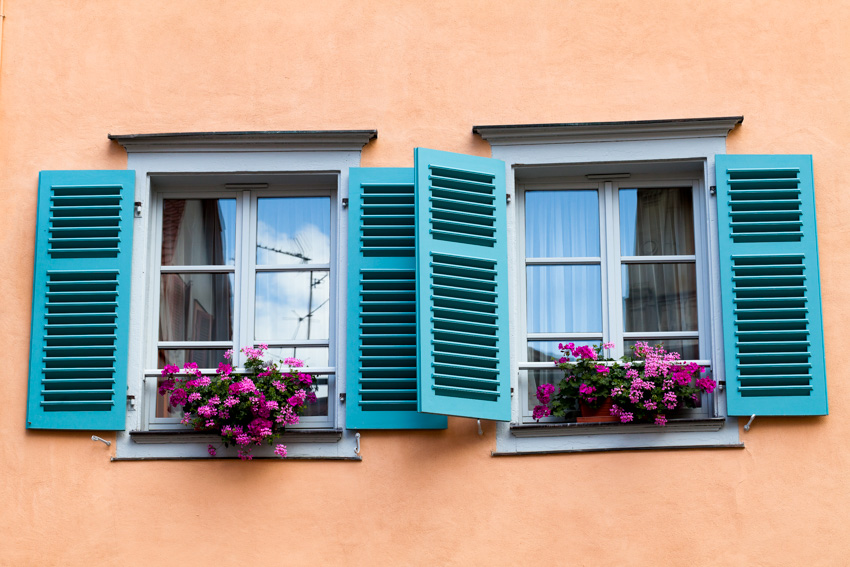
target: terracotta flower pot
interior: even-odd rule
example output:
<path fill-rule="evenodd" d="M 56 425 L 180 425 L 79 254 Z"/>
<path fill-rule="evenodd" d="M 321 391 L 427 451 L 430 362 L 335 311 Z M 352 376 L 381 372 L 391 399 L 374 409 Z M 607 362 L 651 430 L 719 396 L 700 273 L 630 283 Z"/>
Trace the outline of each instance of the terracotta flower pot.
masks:
<path fill-rule="evenodd" d="M 613 403 L 612 399 L 609 396 L 598 409 L 591 408 L 583 402 L 580 402 L 581 417 L 576 418 L 577 423 L 594 423 L 615 422 L 619 421 L 617 417 L 610 414 Z"/>

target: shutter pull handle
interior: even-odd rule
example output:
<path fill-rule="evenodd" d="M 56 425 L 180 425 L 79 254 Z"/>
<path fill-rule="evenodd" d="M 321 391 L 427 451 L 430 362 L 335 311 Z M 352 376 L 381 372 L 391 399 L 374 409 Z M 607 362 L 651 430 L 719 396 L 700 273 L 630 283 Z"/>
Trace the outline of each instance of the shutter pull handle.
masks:
<path fill-rule="evenodd" d="M 756 414 L 752 414 L 749 420 L 745 426 L 744 427 L 744 431 L 749 431 L 752 424 L 756 416 Z"/>
<path fill-rule="evenodd" d="M 477 420 L 478 434 L 479 436 L 483 436 L 483 431 L 480 419 Z"/>
<path fill-rule="evenodd" d="M 107 445 L 107 446 L 111 446 L 111 441 L 106 440 L 98 436 L 92 435 L 91 440 L 96 441 L 100 441 Z"/>

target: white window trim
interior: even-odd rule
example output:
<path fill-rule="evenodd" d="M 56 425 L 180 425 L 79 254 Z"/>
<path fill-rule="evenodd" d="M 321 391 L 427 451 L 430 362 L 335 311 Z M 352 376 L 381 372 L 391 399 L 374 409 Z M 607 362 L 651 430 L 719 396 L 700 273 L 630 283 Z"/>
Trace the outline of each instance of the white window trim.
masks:
<path fill-rule="evenodd" d="M 701 352 L 711 353 L 711 339 L 707 329 L 710 316 L 710 302 L 706 292 L 709 282 L 705 269 L 708 252 L 706 240 L 707 228 L 702 197 L 704 190 L 702 179 L 686 174 L 650 176 L 639 174 L 626 180 L 582 181 L 574 178 L 564 182 L 525 182 L 516 186 L 517 253 L 520 277 L 516 283 L 519 313 L 516 326 L 519 336 L 530 340 L 587 341 L 598 343 L 611 340 L 617 346 L 610 352 L 613 359 L 624 355 L 624 343 L 623 316 L 621 304 L 615 304 L 617 298 L 622 297 L 619 266 L 629 262 L 629 256 L 615 256 L 614 250 L 620 237 L 620 232 L 616 194 L 620 188 L 655 188 L 690 187 L 694 198 L 693 202 L 695 254 L 681 257 L 694 264 L 698 292 L 697 299 L 698 327 L 694 338 L 699 337 Z M 607 327 L 609 333 L 537 333 L 538 337 L 530 337 L 527 328 L 527 298 L 525 270 L 529 265 L 574 265 L 601 265 L 603 330 Z M 610 228 L 601 232 L 600 253 L 599 258 L 537 258 L 530 264 L 525 254 L 525 191 L 590 190 L 599 192 L 599 229 Z M 518 422 L 526 424 L 532 423 L 532 410 L 522 402 L 528 399 L 528 380 L 519 376 L 517 401 L 520 412 Z M 521 340 L 517 350 L 519 372 L 535 369 L 552 369 L 552 362 L 527 362 L 527 349 L 522 349 Z M 707 419 L 716 416 L 716 408 L 705 406 L 686 411 L 692 419 Z M 688 333 L 683 332 L 655 333 L 646 332 L 640 335 L 657 335 L 657 341 L 666 335 L 678 338 Z M 690 360 L 711 368 L 711 356 Z M 656 256 L 652 258 L 654 262 L 665 262 L 673 259 Z M 560 420 L 545 417 L 541 423 L 554 423 Z M 663 163 L 658 166 L 663 172 Z"/>
<path fill-rule="evenodd" d="M 472 130 L 491 144 L 493 157 L 506 163 L 506 191 L 509 197 L 516 195 L 516 168 L 526 166 L 596 164 L 601 165 L 642 162 L 651 163 L 685 161 L 703 163 L 702 178 L 707 189 L 715 186 L 714 155 L 725 153 L 727 133 L 742 121 L 742 116 L 704 119 L 602 123 L 497 126 L 476 126 Z M 520 286 L 514 285 L 510 295 L 510 315 L 512 398 L 512 422 L 497 424 L 497 445 L 494 455 L 507 455 L 630 449 L 710 447 L 741 447 L 737 419 L 727 417 L 701 426 L 670 426 L 654 429 L 639 425 L 599 424 L 577 427 L 563 425 L 522 426 L 522 390 L 519 386 L 520 349 L 526 349 L 523 314 L 525 298 L 518 293 Z M 711 338 L 713 376 L 723 382 L 723 363 L 716 202 L 713 190 L 706 190 L 701 205 L 708 231 L 707 249 L 708 253 L 707 271 L 710 312 L 708 333 Z M 524 278 L 524 256 L 517 246 L 511 246 L 508 255 L 509 282 L 521 282 Z M 516 243 L 520 239 L 517 207 L 509 205 L 507 227 L 508 241 Z M 726 416 L 725 390 L 718 388 L 714 395 L 716 415 Z"/>
<path fill-rule="evenodd" d="M 145 428 L 144 386 L 145 358 L 151 348 L 147 324 L 149 298 L 153 297 L 148 275 L 155 265 L 150 240 L 154 234 L 157 218 L 151 186 L 151 177 L 178 174 L 323 173 L 336 174 L 338 182 L 331 205 L 337 220 L 335 239 L 337 284 L 333 290 L 337 321 L 346 321 L 346 280 L 347 250 L 344 239 L 348 232 L 346 208 L 349 168 L 360 166 L 361 148 L 378 134 L 372 130 L 353 131 L 293 132 L 259 132 L 109 136 L 124 147 L 128 154 L 128 169 L 135 170 L 135 201 L 138 205 L 133 234 L 130 331 L 128 359 L 128 396 L 125 430 L 117 433 L 115 460 L 209 458 L 206 444 L 215 441 L 198 434 L 166 434 L 153 432 L 131 435 Z M 358 459 L 359 441 L 355 432 L 345 429 L 345 407 L 341 401 L 345 396 L 345 324 L 337 324 L 332 330 L 331 342 L 340 346 L 335 349 L 336 389 L 329 401 L 333 406 L 333 430 L 307 430 L 287 432 L 282 441 L 288 444 L 288 458 Z M 271 447 L 263 446 L 254 450 L 255 457 L 272 457 Z M 235 456 L 235 448 L 219 451 L 219 457 Z"/>
<path fill-rule="evenodd" d="M 254 310 L 256 274 L 264 272 L 300 272 L 306 270 L 303 264 L 264 266 L 257 267 L 254 253 L 257 219 L 257 199 L 313 196 L 329 197 L 332 204 L 337 202 L 336 189 L 294 187 L 227 191 L 192 188 L 157 190 L 152 192 L 152 210 L 154 227 L 150 244 L 154 253 L 150 255 L 151 265 L 147 287 L 149 294 L 146 337 L 150 346 L 145 368 L 145 380 L 141 405 L 145 409 L 141 429 L 147 431 L 181 429 L 180 418 L 159 418 L 155 416 L 155 404 L 151 403 L 156 395 L 158 372 L 156 351 L 162 341 L 157 340 L 160 298 L 159 276 L 166 271 L 234 274 L 234 321 L 238 321 L 236 329 L 249 333 L 254 327 Z M 241 217 L 235 243 L 238 254 L 236 264 L 219 266 L 161 266 L 157 259 L 162 245 L 162 222 L 163 200 L 171 198 L 185 199 L 200 198 L 228 198 L 236 200 L 236 217 Z M 336 391 L 335 345 L 332 340 L 302 340 L 288 342 L 284 349 L 297 342 L 303 346 L 323 346 L 329 349 L 329 365 L 306 368 L 314 374 L 327 375 L 329 380 L 329 393 L 332 397 Z M 329 289 L 331 297 L 335 297 L 338 266 L 336 255 L 338 213 L 336 207 L 330 206 L 330 263 L 311 265 L 308 269 L 330 270 L 332 276 Z M 298 425 L 288 427 L 293 430 L 314 428 L 323 429 L 334 428 L 336 405 L 328 401 L 328 416 L 302 416 Z M 274 348 L 281 345 L 265 337 L 250 342 L 247 336 L 219 348 L 234 348 L 234 365 L 241 369 L 245 358 L 239 351 L 242 346 L 264 342 Z M 336 321 L 336 305 L 331 301 L 328 320 Z M 214 368 L 201 370 L 213 372 Z"/>

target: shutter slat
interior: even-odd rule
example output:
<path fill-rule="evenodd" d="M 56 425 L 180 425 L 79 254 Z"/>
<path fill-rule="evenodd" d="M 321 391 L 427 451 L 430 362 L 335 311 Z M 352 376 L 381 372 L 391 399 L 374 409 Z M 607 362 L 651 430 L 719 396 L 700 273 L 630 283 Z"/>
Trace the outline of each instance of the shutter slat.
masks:
<path fill-rule="evenodd" d="M 351 168 L 350 173 L 349 198 L 349 264 L 348 335 L 351 341 L 347 351 L 347 384 L 346 427 L 354 429 L 423 429 L 446 428 L 445 417 L 422 414 L 417 411 L 417 364 L 415 230 L 413 169 Z"/>
<path fill-rule="evenodd" d="M 827 413 L 827 404 L 813 182 L 810 156 L 743 156 L 717 155 L 716 160 L 722 292 L 728 414 L 733 415 L 822 415 Z"/>
<path fill-rule="evenodd" d="M 40 174 L 37 226 L 27 422 L 28 428 L 65 429 L 119 430 L 124 429 L 125 409 L 122 397 L 126 391 L 132 227 L 133 221 L 134 171 L 45 171 Z"/>

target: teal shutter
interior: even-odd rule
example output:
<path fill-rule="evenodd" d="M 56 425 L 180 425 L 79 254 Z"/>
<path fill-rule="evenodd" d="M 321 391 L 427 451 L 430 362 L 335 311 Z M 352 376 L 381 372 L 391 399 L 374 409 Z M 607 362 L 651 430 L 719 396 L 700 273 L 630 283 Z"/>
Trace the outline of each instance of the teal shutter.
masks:
<path fill-rule="evenodd" d="M 827 415 L 827 401 L 812 162 L 809 155 L 716 155 L 716 165 L 719 243 L 728 411 L 729 415 Z"/>
<path fill-rule="evenodd" d="M 416 205 L 417 298 L 419 313 L 419 408 L 421 412 L 509 421 L 511 412 L 510 401 L 506 220 L 505 163 L 499 160 L 416 148 L 415 153 Z"/>
<path fill-rule="evenodd" d="M 40 173 L 37 216 L 27 423 L 28 428 L 59 429 L 123 430 L 125 420 L 134 187 L 134 171 L 44 171 Z"/>
<path fill-rule="evenodd" d="M 438 429 L 447 427 L 446 417 L 417 413 L 417 359 L 415 242 L 413 169 L 407 168 L 351 168 L 349 181 L 348 296 L 347 400 L 346 426 L 351 429 Z"/>

